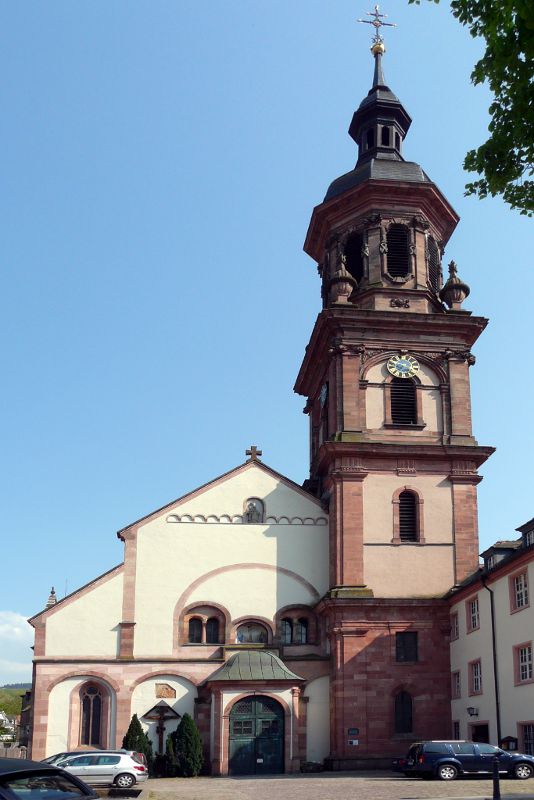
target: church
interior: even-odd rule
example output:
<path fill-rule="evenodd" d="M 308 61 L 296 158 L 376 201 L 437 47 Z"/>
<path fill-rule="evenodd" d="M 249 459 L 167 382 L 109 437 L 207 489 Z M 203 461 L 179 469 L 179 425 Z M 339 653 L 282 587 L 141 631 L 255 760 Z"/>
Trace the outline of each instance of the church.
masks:
<path fill-rule="evenodd" d="M 322 304 L 295 384 L 309 418 L 310 474 L 302 487 L 263 462 L 258 448 L 251 445 L 242 464 L 117 532 L 124 545 L 124 562 L 57 603 L 52 595 L 47 608 L 30 619 L 35 631 L 33 692 L 32 757 L 38 759 L 63 750 L 119 747 L 132 715 L 137 714 L 159 753 L 184 712 L 193 715 L 203 738 L 206 769 L 211 775 L 289 773 L 318 762 L 336 770 L 386 765 L 417 738 L 446 738 L 452 735 L 449 591 L 478 570 L 477 498 L 478 470 L 494 450 L 478 444 L 473 435 L 470 402 L 471 349 L 488 322 L 462 308 L 469 291 L 452 261 L 444 279 L 441 256 L 460 218 L 434 182 L 417 163 L 404 160 L 403 147 L 412 119 L 385 81 L 380 18 L 376 9 L 372 85 L 352 117 L 349 130 L 357 151 L 356 167 L 334 180 L 311 217 L 303 249 L 318 266 Z"/>

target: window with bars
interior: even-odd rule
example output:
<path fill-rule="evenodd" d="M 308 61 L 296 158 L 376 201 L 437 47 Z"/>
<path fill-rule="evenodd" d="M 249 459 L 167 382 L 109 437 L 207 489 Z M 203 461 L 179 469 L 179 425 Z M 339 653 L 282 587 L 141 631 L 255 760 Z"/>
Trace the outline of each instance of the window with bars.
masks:
<path fill-rule="evenodd" d="M 481 664 L 480 660 L 478 660 L 470 663 L 470 695 L 482 693 L 482 677 Z"/>
<path fill-rule="evenodd" d="M 308 639 L 308 620 L 305 618 L 299 618 L 295 625 L 295 634 L 294 638 L 296 644 L 303 644 L 307 643 Z"/>
<path fill-rule="evenodd" d="M 532 644 L 519 645 L 516 649 L 517 657 L 516 663 L 517 665 L 516 671 L 517 683 L 530 682 L 533 680 L 533 657 Z"/>
<path fill-rule="evenodd" d="M 520 610 L 529 606 L 529 599 L 528 580 L 526 571 L 514 576 L 510 579 L 511 583 L 511 589 L 512 611 Z"/>
<path fill-rule="evenodd" d="M 411 733 L 413 729 L 413 707 L 411 695 L 408 692 L 402 691 L 395 696 L 394 706 L 395 704 L 395 733 L 399 734 L 406 733 Z"/>
<path fill-rule="evenodd" d="M 474 597 L 466 602 L 466 608 L 467 630 L 469 633 L 480 628 L 480 621 L 479 602 L 478 597 Z"/>
<path fill-rule="evenodd" d="M 432 237 L 429 237 L 427 241 L 428 269 L 428 277 L 430 284 L 435 291 L 439 291 L 440 285 L 440 257 L 438 245 Z"/>
<path fill-rule="evenodd" d="M 396 662 L 418 662 L 418 633 L 413 631 L 396 632 L 395 642 L 396 648 Z"/>
<path fill-rule="evenodd" d="M 400 378 L 394 377 L 390 383 L 391 420 L 393 424 L 404 425 L 417 424 L 417 405 L 416 386 L 414 381 L 408 378 Z"/>
<path fill-rule="evenodd" d="M 414 542 L 418 540 L 417 515 L 417 500 L 415 494 L 409 491 L 402 491 L 399 497 L 399 537 L 402 542 Z"/>
<path fill-rule="evenodd" d="M 281 620 L 281 637 L 282 643 L 286 644 L 290 644 L 292 640 L 292 621 L 286 618 Z"/>
<path fill-rule="evenodd" d="M 527 723 L 521 725 L 523 744 L 523 752 L 530 755 L 534 755 L 534 723 Z"/>
<path fill-rule="evenodd" d="M 407 277 L 411 272 L 409 242 L 409 230 L 407 226 L 400 224 L 392 224 L 388 229 L 386 238 L 387 242 L 387 270 L 390 276 L 395 277 Z"/>
<path fill-rule="evenodd" d="M 362 234 L 354 233 L 348 239 L 345 246 L 346 266 L 348 271 L 357 282 L 359 284 L 363 277 L 364 267 L 364 263 L 362 254 L 363 240 Z"/>
<path fill-rule="evenodd" d="M 461 676 L 459 671 L 454 671 L 451 676 L 451 693 L 453 699 L 457 699 L 461 697 Z"/>
<path fill-rule="evenodd" d="M 101 691 L 95 685 L 88 685 L 82 690 L 81 697 L 81 715 L 80 738 L 80 744 L 96 747 L 101 746 L 102 695 Z"/>

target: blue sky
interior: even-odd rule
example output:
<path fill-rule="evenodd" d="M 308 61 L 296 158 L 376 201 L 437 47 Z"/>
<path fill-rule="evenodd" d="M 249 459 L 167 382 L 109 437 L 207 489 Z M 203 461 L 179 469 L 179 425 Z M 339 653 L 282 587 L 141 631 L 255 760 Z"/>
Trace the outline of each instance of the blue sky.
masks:
<path fill-rule="evenodd" d="M 346 132 L 353 112 L 371 85 L 370 27 L 355 23 L 372 5 L 352 0 L 232 0 L 53 0 L 43 3 L 3 3 L 0 45 L 4 83 L 1 162 L 3 394 L 0 419 L 3 523 L 0 616 L 0 682 L 30 678 L 31 636 L 23 619 L 41 609 L 53 583 L 60 597 L 123 560 L 115 530 L 242 462 L 247 445 L 258 443 L 267 463 L 300 483 L 307 475 L 307 427 L 302 400 L 291 391 L 320 303 L 316 266 L 301 250 L 310 215 L 332 179 L 354 167 L 356 147 Z M 475 431 L 480 444 L 498 446 L 479 489 L 481 548 L 514 534 L 514 528 L 534 515 L 530 490 L 532 444 L 530 347 L 532 310 L 526 270 L 531 267 L 532 223 L 498 201 L 463 198 L 463 155 L 486 136 L 489 93 L 470 85 L 468 75 L 482 47 L 451 16 L 447 3 L 410 6 L 403 0 L 390 0 L 386 10 L 399 27 L 386 35 L 385 77 L 415 120 L 405 143 L 405 157 L 421 164 L 463 218 L 446 251 L 472 289 L 466 307 L 492 321 L 477 346 L 472 378 Z"/>

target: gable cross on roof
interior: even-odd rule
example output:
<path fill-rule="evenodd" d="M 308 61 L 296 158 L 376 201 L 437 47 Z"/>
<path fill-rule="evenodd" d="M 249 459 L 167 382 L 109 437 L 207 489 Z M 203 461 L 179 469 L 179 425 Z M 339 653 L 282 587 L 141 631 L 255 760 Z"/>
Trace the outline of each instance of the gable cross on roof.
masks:
<path fill-rule="evenodd" d="M 262 450 L 258 449 L 256 445 L 252 445 L 250 448 L 246 450 L 246 456 L 250 456 L 249 461 L 260 461 L 259 455 L 260 457 L 262 454 Z"/>

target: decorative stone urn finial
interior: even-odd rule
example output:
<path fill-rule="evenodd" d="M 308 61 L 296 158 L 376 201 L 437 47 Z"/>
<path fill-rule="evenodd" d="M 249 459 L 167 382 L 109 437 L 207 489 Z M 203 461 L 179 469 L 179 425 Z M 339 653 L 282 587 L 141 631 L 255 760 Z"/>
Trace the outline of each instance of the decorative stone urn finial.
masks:
<path fill-rule="evenodd" d="M 53 606 L 58 602 L 56 594 L 54 587 L 52 587 L 51 590 L 49 597 L 46 604 L 46 608 L 49 608 Z"/>
<path fill-rule="evenodd" d="M 356 280 L 352 276 L 346 269 L 346 257 L 344 253 L 340 253 L 339 266 L 330 279 L 329 288 L 330 301 L 334 303 L 347 303 L 349 298 L 357 284 Z"/>
<path fill-rule="evenodd" d="M 440 299 L 449 306 L 450 309 L 459 310 L 463 302 L 470 293 L 470 287 L 458 277 L 456 262 L 451 261 L 449 265 L 449 277 L 439 293 Z"/>

